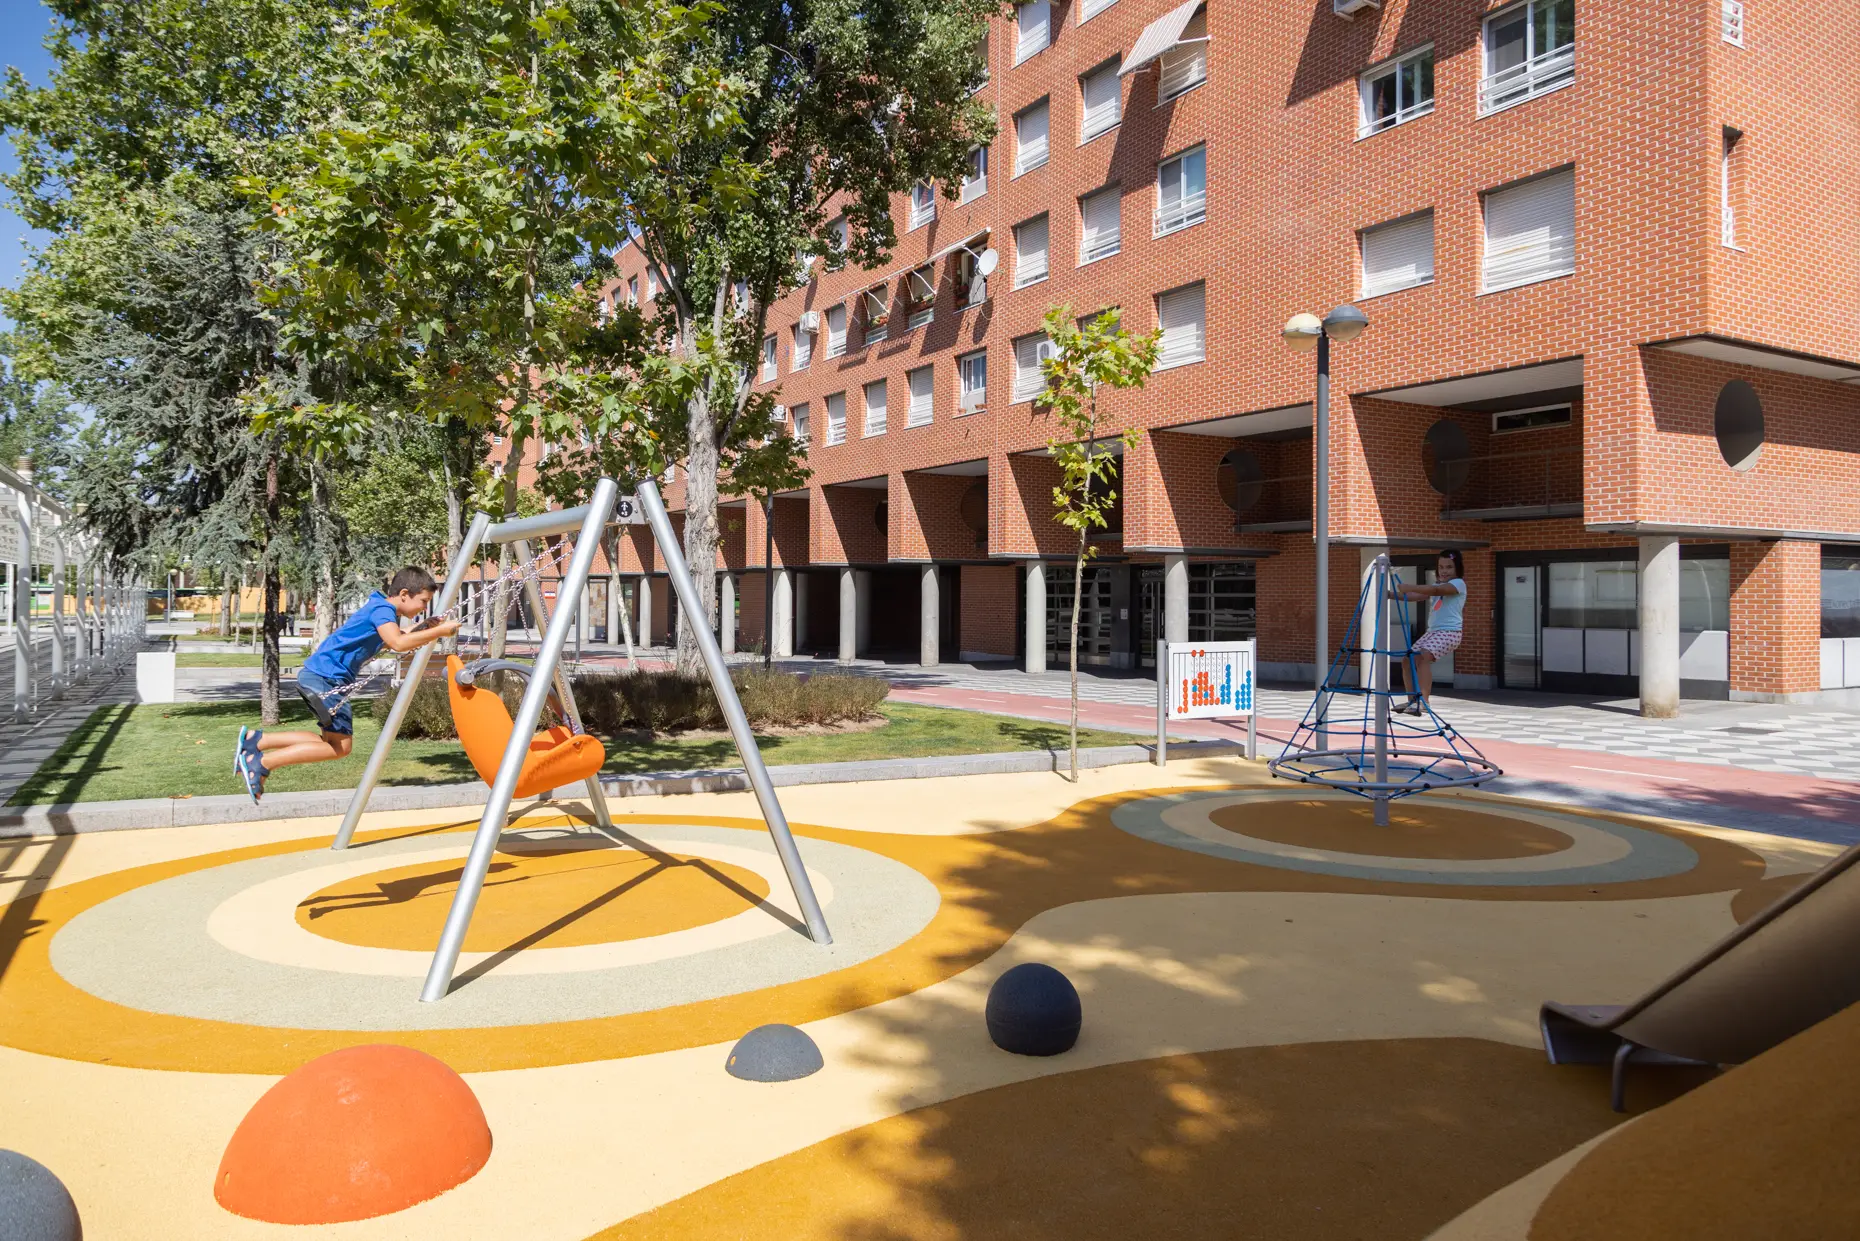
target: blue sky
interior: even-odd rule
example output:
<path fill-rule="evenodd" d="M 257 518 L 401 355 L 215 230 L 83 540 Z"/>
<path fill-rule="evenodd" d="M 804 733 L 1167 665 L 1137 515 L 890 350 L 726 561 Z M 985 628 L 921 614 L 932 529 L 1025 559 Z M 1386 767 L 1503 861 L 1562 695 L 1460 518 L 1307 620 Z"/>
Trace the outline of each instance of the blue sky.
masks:
<path fill-rule="evenodd" d="M 19 68 L 32 84 L 43 84 L 50 75 L 50 61 L 42 46 L 50 21 L 50 13 L 36 0 L 0 0 L 0 62 Z M 20 236 L 27 231 L 22 221 L 11 211 L 0 205 L 0 283 L 10 287 L 18 283 L 25 251 Z M 10 140 L 0 143 L 0 168 L 10 172 L 16 165 Z"/>

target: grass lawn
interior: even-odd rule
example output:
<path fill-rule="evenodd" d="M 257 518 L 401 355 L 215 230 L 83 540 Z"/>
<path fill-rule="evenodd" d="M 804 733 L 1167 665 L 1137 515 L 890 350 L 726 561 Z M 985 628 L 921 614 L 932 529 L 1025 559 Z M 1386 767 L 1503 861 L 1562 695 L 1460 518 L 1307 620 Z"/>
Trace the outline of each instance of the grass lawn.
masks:
<path fill-rule="evenodd" d="M 257 702 L 101 706 L 10 799 L 15 805 L 244 793 L 243 784 L 232 771 L 231 754 L 238 727 L 258 720 Z M 907 704 L 888 704 L 881 708 L 888 721 L 883 727 L 862 732 L 760 738 L 760 747 L 771 765 L 1028 750 L 1065 751 L 1065 727 L 1015 718 Z M 630 741 L 621 746 L 608 739 L 607 771 L 615 774 L 736 765 L 734 747 L 728 739 Z M 469 781 L 476 777 L 457 742 L 401 740 L 395 745 L 382 782 L 399 785 Z M 269 781 L 268 792 L 352 788 L 378 732 L 365 704 L 358 704 L 355 754 L 345 761 L 286 768 Z M 1128 744 L 1131 735 L 1080 729 L 1080 746 Z M 308 711 L 296 701 L 286 703 L 284 728 L 315 728 Z"/>
<path fill-rule="evenodd" d="M 260 669 L 262 662 L 262 654 L 243 652 L 177 652 L 176 657 L 176 668 L 213 668 Z M 280 652 L 281 667 L 289 671 L 301 665 L 302 657 L 300 652 Z"/>

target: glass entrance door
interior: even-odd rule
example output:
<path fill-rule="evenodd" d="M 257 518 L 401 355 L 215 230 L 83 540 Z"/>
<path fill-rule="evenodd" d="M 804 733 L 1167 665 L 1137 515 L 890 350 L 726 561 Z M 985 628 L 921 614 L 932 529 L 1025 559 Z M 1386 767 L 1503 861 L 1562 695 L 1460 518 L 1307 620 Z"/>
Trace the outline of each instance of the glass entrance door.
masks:
<path fill-rule="evenodd" d="M 1538 688 L 1541 680 L 1541 614 L 1539 592 L 1540 567 L 1536 565 L 1517 565 L 1501 570 L 1503 627 L 1502 638 L 1502 684 L 1509 688 Z"/>
<path fill-rule="evenodd" d="M 1111 570 L 1102 566 L 1084 569 L 1079 617 L 1078 649 L 1080 665 L 1109 665 L 1112 661 L 1112 629 L 1113 619 Z M 1066 666 L 1069 662 L 1073 582 L 1069 565 L 1049 578 L 1047 586 L 1047 641 L 1049 666 Z"/>

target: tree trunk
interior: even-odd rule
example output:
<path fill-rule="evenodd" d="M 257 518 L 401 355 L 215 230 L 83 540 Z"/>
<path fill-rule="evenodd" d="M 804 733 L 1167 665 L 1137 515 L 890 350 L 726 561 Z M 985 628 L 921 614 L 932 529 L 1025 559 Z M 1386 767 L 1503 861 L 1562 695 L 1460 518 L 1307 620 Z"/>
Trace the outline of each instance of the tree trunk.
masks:
<path fill-rule="evenodd" d="M 452 464 L 452 446 L 450 439 L 442 439 L 441 459 L 447 514 L 447 530 L 445 561 L 448 569 L 457 560 L 463 539 L 463 501 L 458 493 L 457 476 Z M 440 655 L 456 653 L 459 639 L 455 636 L 440 640 Z"/>
<path fill-rule="evenodd" d="M 222 592 L 219 630 L 222 638 L 229 638 L 232 633 L 233 601 L 233 589 L 230 572 L 222 571 Z"/>
<path fill-rule="evenodd" d="M 493 658 L 504 658 L 506 654 L 508 630 L 508 616 L 514 599 L 521 595 L 507 579 L 512 565 L 512 550 L 507 542 L 498 547 L 497 579 L 492 592 L 488 654 Z M 503 482 L 504 486 L 503 521 L 516 516 L 518 495 L 518 474 L 524 443 L 522 435 L 512 434 L 510 455 L 506 458 Z"/>
<path fill-rule="evenodd" d="M 718 452 L 715 412 L 708 387 L 700 389 L 690 404 L 683 543 L 686 561 L 695 585 L 702 615 L 682 617 L 676 651 L 676 668 L 682 674 L 696 676 L 705 673 L 695 627 L 710 626 L 717 610 L 716 593 Z M 688 356 L 696 357 L 695 325 L 686 326 Z"/>
<path fill-rule="evenodd" d="M 1071 781 L 1078 784 L 1078 714 L 1079 692 L 1078 661 L 1078 638 L 1082 585 L 1082 573 L 1086 558 L 1088 532 L 1081 527 L 1079 538 L 1079 546 L 1075 561 L 1075 577 L 1070 629 L 1070 713 L 1069 736 Z"/>
<path fill-rule="evenodd" d="M 277 725 L 280 717 L 280 685 L 281 669 L 279 636 L 280 630 L 278 605 L 281 592 L 280 569 L 274 564 L 266 567 L 264 575 L 263 600 L 263 642 L 261 688 L 261 722 L 267 726 Z"/>
<path fill-rule="evenodd" d="M 336 585 L 333 565 L 326 559 L 321 567 L 321 575 L 317 584 L 315 598 L 316 615 L 313 623 L 311 649 L 316 649 L 330 636 L 335 626 L 335 615 L 337 607 Z"/>

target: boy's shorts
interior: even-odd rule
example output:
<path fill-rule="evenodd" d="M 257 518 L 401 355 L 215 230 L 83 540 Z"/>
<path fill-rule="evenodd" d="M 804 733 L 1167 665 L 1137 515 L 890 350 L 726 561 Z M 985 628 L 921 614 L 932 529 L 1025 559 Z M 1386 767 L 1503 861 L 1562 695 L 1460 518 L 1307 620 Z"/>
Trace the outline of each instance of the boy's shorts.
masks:
<path fill-rule="evenodd" d="M 1438 658 L 1442 658 L 1452 653 L 1461 644 L 1462 630 L 1428 630 L 1412 644 L 1416 649 L 1428 651 Z"/>
<path fill-rule="evenodd" d="M 353 736 L 353 721 L 351 703 L 347 697 L 336 693 L 338 687 L 327 679 L 311 671 L 300 669 L 296 678 L 297 691 L 315 715 L 322 731 Z"/>

